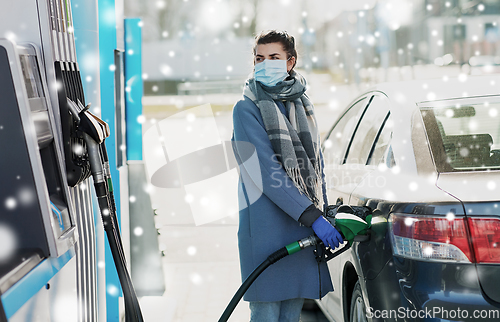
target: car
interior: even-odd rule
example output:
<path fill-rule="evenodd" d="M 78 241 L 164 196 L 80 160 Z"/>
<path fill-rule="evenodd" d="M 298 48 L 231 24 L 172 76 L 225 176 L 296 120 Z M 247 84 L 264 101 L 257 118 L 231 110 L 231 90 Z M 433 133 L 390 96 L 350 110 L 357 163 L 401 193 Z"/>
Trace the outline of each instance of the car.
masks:
<path fill-rule="evenodd" d="M 500 214 L 500 79 L 499 75 L 483 76 L 468 76 L 464 74 L 453 78 L 380 84 L 359 96 L 344 111 L 323 140 L 324 169 L 329 203 L 370 207 L 374 213 L 368 241 L 352 243 L 352 248 L 327 262 L 335 290 L 316 302 L 329 321 L 500 321 Z"/>

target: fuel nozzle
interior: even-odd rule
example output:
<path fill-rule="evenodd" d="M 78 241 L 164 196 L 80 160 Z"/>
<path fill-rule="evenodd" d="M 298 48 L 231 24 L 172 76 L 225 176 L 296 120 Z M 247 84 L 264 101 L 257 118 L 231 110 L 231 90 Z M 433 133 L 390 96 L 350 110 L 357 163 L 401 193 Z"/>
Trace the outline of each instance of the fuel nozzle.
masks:
<path fill-rule="evenodd" d="M 326 208 L 325 215 L 326 219 L 339 231 L 345 241 L 348 241 L 349 246 L 352 245 L 353 241 L 365 241 L 369 239 L 367 232 L 371 225 L 372 210 L 368 207 L 363 207 L 339 205 L 333 205 Z M 292 243 L 285 247 L 289 255 L 308 247 L 317 245 L 321 243 L 321 241 L 315 234 Z M 334 258 L 333 254 L 328 254 L 328 259 Z M 328 252 L 332 252 L 329 248 Z"/>
<path fill-rule="evenodd" d="M 365 241 L 369 239 L 369 229 L 371 226 L 371 222 L 373 211 L 370 207 L 364 206 L 334 205 L 329 205 L 325 211 L 325 217 L 341 234 L 343 239 L 347 241 L 351 244 L 355 241 Z"/>

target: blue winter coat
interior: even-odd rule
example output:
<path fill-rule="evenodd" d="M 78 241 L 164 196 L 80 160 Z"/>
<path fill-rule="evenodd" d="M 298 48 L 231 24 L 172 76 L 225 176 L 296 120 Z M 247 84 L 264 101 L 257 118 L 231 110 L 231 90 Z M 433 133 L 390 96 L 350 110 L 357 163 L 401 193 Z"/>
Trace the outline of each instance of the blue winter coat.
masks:
<path fill-rule="evenodd" d="M 306 196 L 300 193 L 277 160 L 265 129 L 261 114 L 257 106 L 246 96 L 233 107 L 233 120 L 234 130 L 232 139 L 234 152 L 240 166 L 239 195 L 240 206 L 238 240 L 242 280 L 246 279 L 256 267 L 260 264 L 273 252 L 295 241 L 313 234 L 313 230 L 299 222 L 301 215 L 312 203 Z M 306 298 L 317 299 L 322 297 L 333 289 L 329 271 L 325 263 L 318 264 L 313 253 L 314 247 L 309 248 L 284 258 L 265 270 L 249 288 L 244 297 L 245 301 L 280 301 L 295 298 Z M 258 162 L 257 173 L 241 165 L 249 151 L 239 151 L 238 145 L 240 141 L 253 143 L 257 152 Z M 283 104 L 278 101 L 278 105 L 284 116 L 288 116 Z M 323 184 L 324 195 L 326 200 L 325 184 Z"/>

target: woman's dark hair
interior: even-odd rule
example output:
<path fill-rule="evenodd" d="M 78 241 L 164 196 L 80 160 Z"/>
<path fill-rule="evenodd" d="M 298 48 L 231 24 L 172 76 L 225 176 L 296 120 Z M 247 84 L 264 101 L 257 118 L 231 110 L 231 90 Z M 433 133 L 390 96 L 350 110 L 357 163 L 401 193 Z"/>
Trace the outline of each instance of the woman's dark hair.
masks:
<path fill-rule="evenodd" d="M 292 69 L 294 68 L 297 61 L 297 52 L 295 46 L 295 41 L 294 37 L 290 35 L 285 31 L 273 30 L 263 31 L 255 37 L 255 41 L 253 51 L 254 57 L 256 54 L 256 50 L 258 45 L 264 44 L 275 43 L 281 43 L 283 49 L 287 54 L 287 59 L 290 59 L 290 57 L 295 57 L 295 61 L 294 65 Z"/>

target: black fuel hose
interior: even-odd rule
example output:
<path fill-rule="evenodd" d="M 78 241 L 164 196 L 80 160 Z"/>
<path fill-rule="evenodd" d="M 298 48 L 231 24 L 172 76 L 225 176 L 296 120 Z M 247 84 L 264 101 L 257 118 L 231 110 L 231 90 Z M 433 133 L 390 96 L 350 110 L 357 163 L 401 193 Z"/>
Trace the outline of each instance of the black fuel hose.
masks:
<path fill-rule="evenodd" d="M 103 166 L 106 173 L 105 177 L 107 184 L 109 201 L 110 199 L 111 212 L 116 214 L 116 209 L 113 186 L 109 164 L 109 160 L 107 151 L 106 146 L 104 142 L 103 142 L 99 145 L 101 154 L 102 162 Z M 120 232 L 119 227 L 117 227 L 118 231 L 119 232 Z"/>
<path fill-rule="evenodd" d="M 315 245 L 322 241 L 315 235 L 312 235 L 308 237 L 292 243 L 278 250 L 267 257 L 245 280 L 233 297 L 220 318 L 217 322 L 223 322 L 227 321 L 241 299 L 251 285 L 264 270 L 281 259 L 287 256 L 295 253 L 307 247 Z"/>
<path fill-rule="evenodd" d="M 109 211 L 110 207 L 108 196 L 104 193 L 106 189 L 104 182 L 95 184 L 96 192 L 104 228 L 108 240 L 120 283 L 122 288 L 124 297 L 126 322 L 143 322 L 142 312 L 129 274 L 127 268 L 124 254 L 119 233 L 117 230 L 116 214 L 114 215 Z"/>
<path fill-rule="evenodd" d="M 129 273 L 126 268 L 126 260 L 119 227 L 115 202 L 111 175 L 107 151 L 104 141 L 99 145 L 103 168 L 105 175 L 107 191 L 107 195 L 110 213 L 115 239 L 117 245 L 116 250 L 119 254 L 119 265 L 125 268 L 125 272 L 120 279 L 121 283 L 126 283 L 126 289 L 122 286 L 124 293 L 124 301 L 135 308 L 135 312 L 132 316 L 137 316 L 136 321 L 142 321 L 142 314 L 136 293 Z"/>
<path fill-rule="evenodd" d="M 114 199 L 110 198 L 111 194 L 109 187 L 107 183 L 110 179 L 109 168 L 102 158 L 105 156 L 105 149 L 104 142 L 100 145 L 91 137 L 86 132 L 83 135 L 87 145 L 91 170 L 94 181 L 94 185 L 103 224 L 108 240 L 115 265 L 123 292 L 125 305 L 126 322 L 143 322 L 143 318 L 139 303 L 129 274 L 126 265 L 126 261 L 118 227 L 118 223 L 116 213 L 116 207 L 114 203 Z M 104 167 L 108 167 L 106 171 Z"/>
<path fill-rule="evenodd" d="M 124 294 L 125 310 L 126 321 L 140 321 L 139 318 L 140 313 L 135 305 L 133 301 L 128 294 L 132 293 L 131 292 L 129 284 L 128 286 L 127 277 L 128 273 L 125 266 L 124 267 L 119 254 L 119 247 L 113 230 L 105 230 L 115 265 L 118 276 L 121 283 L 122 289 Z"/>
<path fill-rule="evenodd" d="M 226 322 L 229 318 L 239 302 L 248 289 L 261 273 L 270 266 L 286 256 L 293 254 L 305 248 L 321 243 L 321 240 L 315 235 L 311 235 L 311 236 L 292 243 L 282 248 L 270 255 L 246 278 L 233 297 L 218 321 L 219 322 Z M 328 254 L 322 255 L 320 258 L 327 261 L 341 254 L 350 249 L 352 243 L 347 243 L 346 245 L 336 252 L 328 251 Z M 369 240 L 368 236 L 359 235 L 355 236 L 353 241 L 357 241 L 359 242 Z"/>

